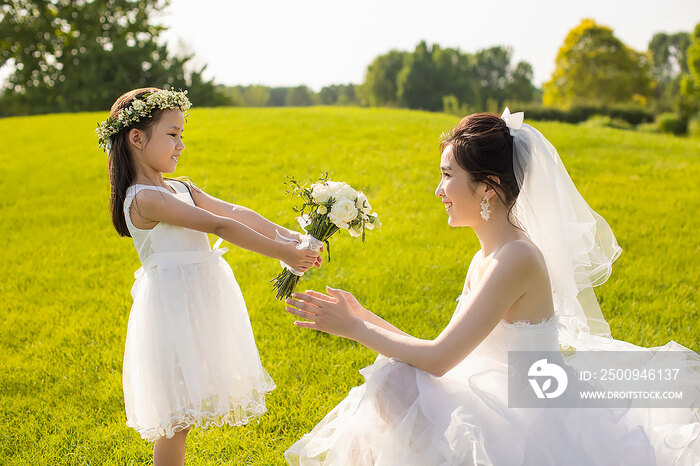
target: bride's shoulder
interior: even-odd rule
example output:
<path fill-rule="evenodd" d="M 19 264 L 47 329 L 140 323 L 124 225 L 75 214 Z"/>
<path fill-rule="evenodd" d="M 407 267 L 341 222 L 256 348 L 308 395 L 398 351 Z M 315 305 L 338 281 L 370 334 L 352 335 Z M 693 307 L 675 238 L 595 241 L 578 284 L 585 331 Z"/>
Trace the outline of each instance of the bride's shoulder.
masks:
<path fill-rule="evenodd" d="M 495 254 L 495 258 L 512 266 L 523 267 L 530 269 L 534 266 L 538 266 L 544 263 L 544 258 L 538 247 L 533 243 L 526 239 L 517 239 L 507 243 Z"/>

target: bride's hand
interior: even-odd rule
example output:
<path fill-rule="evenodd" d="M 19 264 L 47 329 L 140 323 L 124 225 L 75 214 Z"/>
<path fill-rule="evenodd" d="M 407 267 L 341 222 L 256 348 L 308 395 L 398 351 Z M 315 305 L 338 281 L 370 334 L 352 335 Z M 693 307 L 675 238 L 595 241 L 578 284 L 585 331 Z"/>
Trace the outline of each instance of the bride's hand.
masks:
<path fill-rule="evenodd" d="M 307 320 L 305 321 L 294 321 L 295 326 L 313 329 L 338 336 L 352 339 L 358 326 L 363 320 L 354 313 L 357 308 L 364 309 L 350 293 L 326 287 L 331 296 L 311 291 L 304 293 L 295 293 L 291 296 L 297 299 L 290 298 L 285 301 L 289 306 L 285 309 L 292 314 Z M 353 304 L 346 298 L 348 294 Z"/>
<path fill-rule="evenodd" d="M 363 320 L 367 320 L 367 314 L 370 312 L 362 306 L 352 293 L 341 289 L 334 289 L 343 295 L 347 301 L 354 315 L 359 318 Z M 306 290 L 305 294 L 309 296 L 330 302 L 335 302 L 335 298 L 322 293 L 311 290 Z"/>

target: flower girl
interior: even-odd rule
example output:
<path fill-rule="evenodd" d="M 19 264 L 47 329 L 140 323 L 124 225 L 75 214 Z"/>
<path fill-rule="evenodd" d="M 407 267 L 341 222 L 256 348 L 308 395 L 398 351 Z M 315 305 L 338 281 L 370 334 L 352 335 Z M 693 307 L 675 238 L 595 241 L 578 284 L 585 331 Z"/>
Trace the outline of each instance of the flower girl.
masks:
<path fill-rule="evenodd" d="M 182 141 L 185 114 L 191 105 L 185 93 L 145 87 L 124 93 L 113 105 L 108 119 L 97 128 L 100 145 L 107 150 L 111 188 L 110 210 L 114 227 L 120 235 L 132 237 L 142 265 L 137 271 L 131 292 L 133 303 L 129 317 L 123 365 L 123 386 L 127 423 L 145 439 L 154 442 L 154 464 L 184 464 L 186 435 L 192 426 L 202 427 L 244 424 L 266 412 L 265 394 L 276 386 L 261 364 L 242 293 L 228 264 L 221 256 L 229 249 L 217 247 L 223 239 L 243 248 L 280 260 L 301 271 L 320 265 L 320 254 L 296 248 L 295 243 L 275 240 L 278 229 L 285 235 L 301 239 L 301 235 L 274 224 L 253 211 L 212 197 L 191 183 L 162 177 L 162 173 L 173 173 L 185 146 Z M 220 237 L 212 251 L 206 233 L 213 233 Z"/>

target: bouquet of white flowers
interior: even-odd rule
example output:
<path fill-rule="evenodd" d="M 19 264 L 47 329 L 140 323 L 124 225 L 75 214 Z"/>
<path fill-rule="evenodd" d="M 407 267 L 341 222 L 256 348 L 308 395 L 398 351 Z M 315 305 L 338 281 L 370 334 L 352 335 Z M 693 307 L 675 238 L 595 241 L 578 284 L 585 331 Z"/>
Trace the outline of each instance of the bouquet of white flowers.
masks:
<path fill-rule="evenodd" d="M 330 181 L 327 172 L 316 182 L 308 186 L 300 184 L 291 176 L 288 183 L 293 189 L 287 192 L 299 197 L 304 201 L 302 207 L 293 210 L 301 215 L 297 219 L 300 225 L 307 233 L 302 242 L 296 247 L 317 251 L 326 243 L 328 258 L 330 263 L 330 245 L 328 241 L 331 236 L 341 229 L 346 229 L 353 237 L 361 237 L 364 243 L 366 230 L 371 230 L 381 225 L 376 213 L 371 213 L 371 207 L 364 193 L 357 191 L 346 183 Z M 298 272 L 282 262 L 284 270 L 271 281 L 276 291 L 276 299 L 285 299 L 293 293 L 303 272 Z M 281 235 L 278 231 L 278 236 L 282 239 L 290 241 L 296 241 Z"/>

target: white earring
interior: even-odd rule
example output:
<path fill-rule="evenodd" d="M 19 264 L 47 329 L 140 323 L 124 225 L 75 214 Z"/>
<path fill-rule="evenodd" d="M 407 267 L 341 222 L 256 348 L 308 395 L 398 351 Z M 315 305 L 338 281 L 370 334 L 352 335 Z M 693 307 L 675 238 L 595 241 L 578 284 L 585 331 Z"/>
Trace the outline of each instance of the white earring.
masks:
<path fill-rule="evenodd" d="M 490 206 L 489 200 L 487 196 L 484 196 L 484 198 L 481 203 L 481 216 L 484 221 L 488 221 L 490 217 L 491 212 L 489 208 Z"/>

